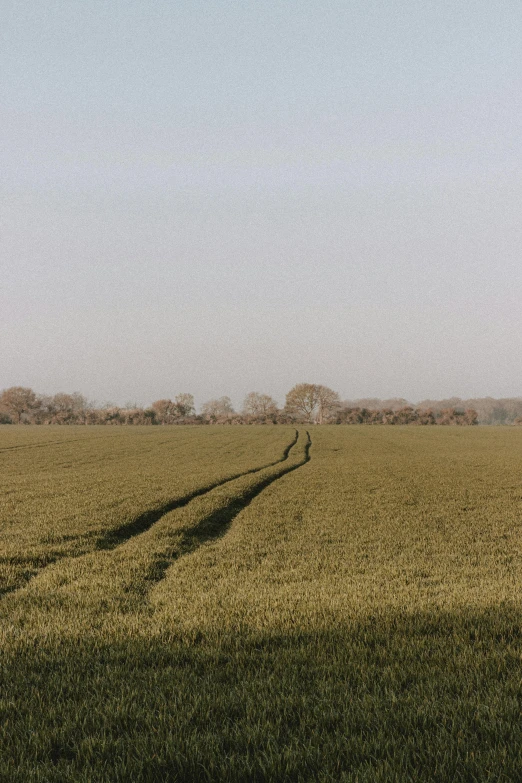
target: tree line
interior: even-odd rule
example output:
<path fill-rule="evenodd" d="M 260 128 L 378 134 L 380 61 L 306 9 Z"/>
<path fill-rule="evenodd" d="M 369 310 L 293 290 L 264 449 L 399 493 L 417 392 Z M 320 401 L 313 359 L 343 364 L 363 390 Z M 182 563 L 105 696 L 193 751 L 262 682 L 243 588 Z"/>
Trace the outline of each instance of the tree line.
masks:
<path fill-rule="evenodd" d="M 27 387 L 16 386 L 5 389 L 0 394 L 0 424 L 164 425 L 207 424 L 229 425 L 250 424 L 281 424 L 304 423 L 316 424 L 427 425 L 475 425 L 481 422 L 476 408 L 453 404 L 435 404 L 413 406 L 401 399 L 384 401 L 378 400 L 341 401 L 338 393 L 321 384 L 298 383 L 287 393 L 284 407 L 280 408 L 275 400 L 268 394 L 251 392 L 245 397 L 240 411 L 235 410 L 229 397 L 225 396 L 205 402 L 197 413 L 193 395 L 186 393 L 177 394 L 173 399 L 158 399 L 146 408 L 135 405 L 118 406 L 111 404 L 100 406 L 90 403 L 81 393 L 46 395 L 39 394 Z"/>
<path fill-rule="evenodd" d="M 498 398 L 489 397 L 464 399 L 457 397 L 452 397 L 441 400 L 425 399 L 414 406 L 403 398 L 394 398 L 386 400 L 375 398 L 367 398 L 344 402 L 345 407 L 373 409 L 390 409 L 394 411 L 410 406 L 423 410 L 430 410 L 438 417 L 445 411 L 453 409 L 457 411 L 476 410 L 479 425 L 501 425 L 522 424 L 522 398 Z"/>

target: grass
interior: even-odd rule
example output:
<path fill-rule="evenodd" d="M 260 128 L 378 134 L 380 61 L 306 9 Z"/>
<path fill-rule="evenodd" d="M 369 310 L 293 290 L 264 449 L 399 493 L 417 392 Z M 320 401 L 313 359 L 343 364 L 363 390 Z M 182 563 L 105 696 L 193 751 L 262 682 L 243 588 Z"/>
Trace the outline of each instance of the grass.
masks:
<path fill-rule="evenodd" d="M 521 693 L 522 617 L 518 586 L 522 578 L 520 551 L 522 433 L 507 428 L 467 429 L 312 427 L 310 448 L 304 429 L 284 460 L 278 462 L 294 434 L 287 428 L 225 431 L 222 436 L 265 450 L 257 464 L 277 463 L 223 484 L 160 516 L 153 524 L 110 547 L 59 558 L 0 601 L 1 681 L 0 780 L 13 782 L 170 781 L 517 781 L 522 767 Z M 131 434 L 111 435 L 115 454 Z M 142 453 L 142 462 L 158 465 L 153 447 Z M 219 449 L 219 440 L 207 443 L 208 454 Z M 272 451 L 260 442 L 272 432 Z"/>
<path fill-rule="evenodd" d="M 137 429 L 75 426 L 39 428 L 0 426 L 0 474 L 2 478 L 2 490 L 0 494 L 0 594 L 19 588 L 42 568 L 64 557 L 78 556 L 100 548 L 109 548 L 152 524 L 167 509 L 183 503 L 198 493 L 225 481 L 284 458 L 286 448 L 295 436 L 293 428 L 265 428 L 258 432 L 243 427 L 239 432 L 221 428 L 146 427 Z"/>

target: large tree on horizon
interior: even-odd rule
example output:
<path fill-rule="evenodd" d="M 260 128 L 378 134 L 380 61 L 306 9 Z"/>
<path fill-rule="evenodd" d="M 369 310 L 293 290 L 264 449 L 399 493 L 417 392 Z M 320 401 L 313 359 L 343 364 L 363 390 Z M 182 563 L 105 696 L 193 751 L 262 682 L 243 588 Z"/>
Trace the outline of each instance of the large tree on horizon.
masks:
<path fill-rule="evenodd" d="M 340 399 L 338 393 L 323 385 L 306 383 L 298 383 L 287 393 L 285 408 L 289 413 L 310 423 L 322 424 L 327 420 L 340 404 Z"/>
<path fill-rule="evenodd" d="M 34 391 L 30 388 L 18 386 L 14 386 L 4 390 L 0 395 L 0 409 L 9 414 L 14 415 L 16 423 L 21 423 L 23 414 L 30 414 L 39 407 L 39 401 Z"/>

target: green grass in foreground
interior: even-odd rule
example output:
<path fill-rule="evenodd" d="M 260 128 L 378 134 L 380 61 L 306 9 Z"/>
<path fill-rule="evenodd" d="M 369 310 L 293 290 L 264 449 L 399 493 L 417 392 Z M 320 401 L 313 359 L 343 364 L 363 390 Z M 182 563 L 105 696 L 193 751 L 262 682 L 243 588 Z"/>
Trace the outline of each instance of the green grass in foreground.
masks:
<path fill-rule="evenodd" d="M 3 597 L 0 605 L 1 679 L 0 781 L 83 781 L 518 781 L 522 767 L 521 688 L 522 635 L 520 534 L 522 433 L 509 429 L 314 428 L 308 463 L 304 430 L 286 462 L 230 482 L 161 517 L 153 526 L 112 549 L 64 559 L 42 570 L 23 588 Z"/>

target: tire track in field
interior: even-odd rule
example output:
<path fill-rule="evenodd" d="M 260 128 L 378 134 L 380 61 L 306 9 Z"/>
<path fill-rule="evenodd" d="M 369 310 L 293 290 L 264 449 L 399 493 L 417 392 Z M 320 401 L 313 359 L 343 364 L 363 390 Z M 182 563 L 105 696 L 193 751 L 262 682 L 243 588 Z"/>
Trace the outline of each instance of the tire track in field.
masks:
<path fill-rule="evenodd" d="M 185 506 L 194 499 L 206 494 L 215 489 L 245 476 L 259 472 L 283 463 L 288 460 L 291 451 L 298 441 L 299 434 L 296 429 L 293 441 L 285 447 L 282 458 L 257 468 L 250 469 L 196 490 L 182 497 L 168 501 L 161 506 L 144 512 L 132 520 L 110 531 L 97 542 L 95 550 L 112 550 L 136 535 L 145 532 L 169 512 Z"/>
<path fill-rule="evenodd" d="M 297 429 L 293 439 L 284 449 L 282 458 L 262 466 L 245 471 L 198 489 L 180 498 L 174 499 L 155 509 L 145 511 L 130 521 L 108 532 L 97 540 L 92 550 L 85 552 L 62 554 L 55 556 L 49 556 L 46 562 L 25 578 L 22 583 L 12 587 L 0 588 L 0 598 L 7 595 L 12 594 L 25 587 L 48 566 L 52 565 L 62 560 L 82 557 L 93 552 L 112 550 L 123 544 L 135 536 L 148 530 L 165 515 L 174 510 L 185 506 L 196 498 L 204 495 L 221 486 L 251 474 L 257 473 L 283 463 L 288 460 L 291 451 L 298 441 L 299 433 Z"/>
<path fill-rule="evenodd" d="M 156 560 L 148 576 L 151 588 L 163 579 L 168 568 L 181 557 L 193 553 L 201 546 L 224 536 L 235 518 L 259 495 L 269 486 L 283 477 L 307 464 L 311 460 L 310 451 L 312 444 L 310 433 L 306 430 L 307 442 L 304 448 L 304 457 L 300 462 L 283 469 L 275 475 L 266 477 L 252 486 L 225 506 L 218 509 L 200 520 L 197 525 L 185 531 L 178 545 L 178 551 L 172 555 Z M 297 443 L 298 433 L 295 443 Z"/>

